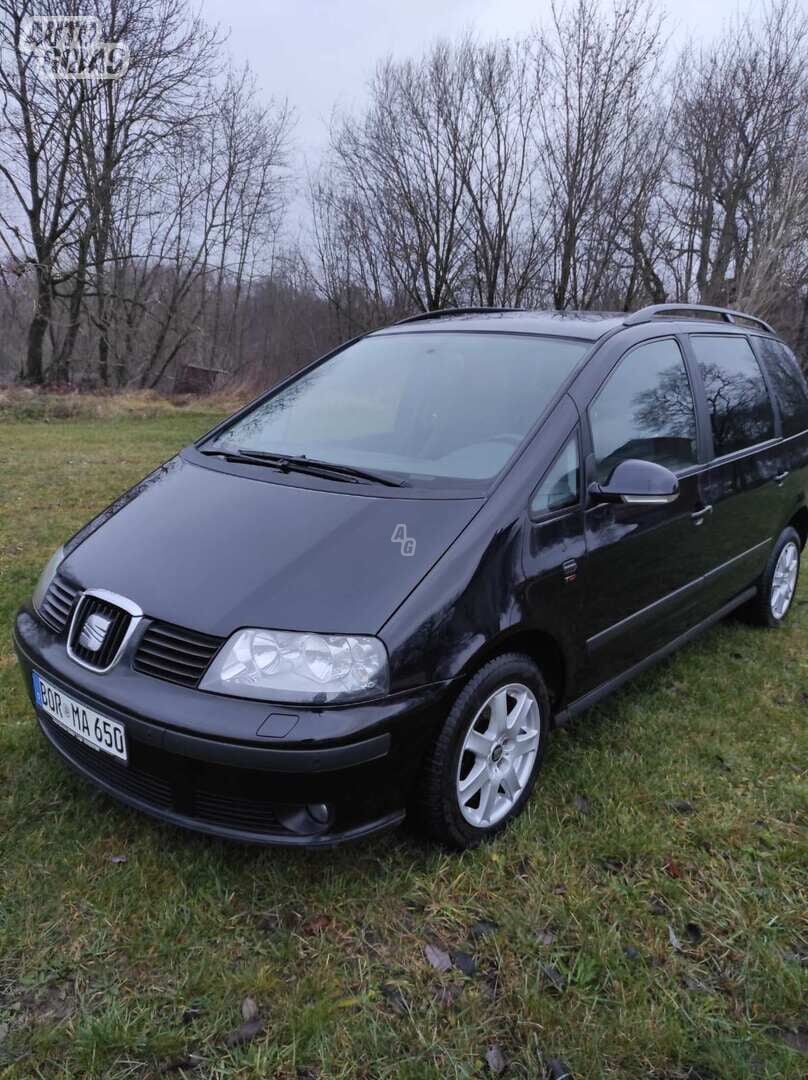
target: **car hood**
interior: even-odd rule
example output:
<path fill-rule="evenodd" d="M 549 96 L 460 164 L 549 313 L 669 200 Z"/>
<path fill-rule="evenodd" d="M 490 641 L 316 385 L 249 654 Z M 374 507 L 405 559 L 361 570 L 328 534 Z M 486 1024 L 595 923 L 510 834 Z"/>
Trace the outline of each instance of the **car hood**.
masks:
<path fill-rule="evenodd" d="M 254 478 L 193 464 L 178 457 L 159 469 L 80 532 L 61 569 L 84 588 L 103 588 L 134 600 L 147 615 L 220 637 L 246 626 L 339 633 L 376 633 L 470 521 L 484 500 L 386 497 L 340 492 Z"/>

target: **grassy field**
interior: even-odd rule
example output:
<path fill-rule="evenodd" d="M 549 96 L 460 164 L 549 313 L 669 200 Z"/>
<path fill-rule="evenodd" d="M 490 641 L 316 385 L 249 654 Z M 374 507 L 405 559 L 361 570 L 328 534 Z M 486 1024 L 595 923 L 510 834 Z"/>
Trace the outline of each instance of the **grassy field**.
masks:
<path fill-rule="evenodd" d="M 60 765 L 38 735 L 11 651 L 10 621 L 52 549 L 111 498 L 213 422 L 215 416 L 185 409 L 164 415 L 18 422 L 0 418 L 0 1077 L 24 1080 L 40 1077 L 346 1078 L 559 1077 L 646 1077 L 661 1080 L 805 1076 L 808 1065 L 808 784 L 808 589 L 804 584 L 787 629 L 771 634 L 729 622 L 556 736 L 528 812 L 498 843 L 458 858 L 427 849 L 403 830 L 343 851 L 313 854 L 230 846 L 161 826 L 102 797 Z"/>

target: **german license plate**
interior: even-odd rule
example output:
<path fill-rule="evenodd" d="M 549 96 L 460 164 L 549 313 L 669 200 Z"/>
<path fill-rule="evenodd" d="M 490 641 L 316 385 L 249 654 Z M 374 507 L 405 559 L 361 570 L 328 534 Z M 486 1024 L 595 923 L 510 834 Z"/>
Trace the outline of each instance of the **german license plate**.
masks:
<path fill-rule="evenodd" d="M 35 672 L 31 672 L 36 703 L 46 714 L 66 731 L 93 749 L 109 754 L 124 762 L 128 761 L 126 733 L 123 725 L 88 708 L 52 685 Z"/>

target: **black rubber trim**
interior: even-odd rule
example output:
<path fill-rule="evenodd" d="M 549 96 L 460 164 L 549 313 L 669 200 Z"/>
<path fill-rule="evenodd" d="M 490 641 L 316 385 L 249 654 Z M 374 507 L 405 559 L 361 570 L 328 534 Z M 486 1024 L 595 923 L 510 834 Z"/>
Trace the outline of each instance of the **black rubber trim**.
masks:
<path fill-rule="evenodd" d="M 757 594 L 757 588 L 753 586 L 748 588 L 707 618 L 677 637 L 655 652 L 571 703 L 568 707 L 554 715 L 555 726 L 563 726 L 575 716 L 598 703 L 602 699 L 623 685 L 694 639 L 748 601 Z"/>
<path fill-rule="evenodd" d="M 132 807 L 153 818 L 197 832 L 225 839 L 266 846 L 307 847 L 325 848 L 362 839 L 372 834 L 394 827 L 405 818 L 405 810 L 398 810 L 372 821 L 342 832 L 322 835 L 262 834 L 208 824 L 172 811 L 163 809 L 124 793 L 90 773 L 52 740 L 49 733 L 38 716 L 39 728 L 59 757 L 84 778 L 95 786 L 120 802 Z"/>
<path fill-rule="evenodd" d="M 614 639 L 627 631 L 643 624 L 654 617 L 668 605 L 679 600 L 699 587 L 707 585 L 740 561 L 753 555 L 772 542 L 773 538 L 769 537 L 764 540 L 687 583 L 594 635 L 586 641 L 587 650 L 591 655 Z"/>
<path fill-rule="evenodd" d="M 166 730 L 161 747 L 166 751 L 179 755 L 209 762 L 237 767 L 287 773 L 312 773 L 337 771 L 380 759 L 388 754 L 392 736 L 388 733 L 344 746 L 293 750 L 223 742 Z"/>

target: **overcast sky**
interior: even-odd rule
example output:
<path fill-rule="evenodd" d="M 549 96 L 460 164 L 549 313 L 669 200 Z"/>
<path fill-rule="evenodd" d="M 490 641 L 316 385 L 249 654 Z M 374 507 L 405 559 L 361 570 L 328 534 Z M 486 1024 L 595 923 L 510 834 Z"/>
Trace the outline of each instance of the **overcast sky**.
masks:
<path fill-rule="evenodd" d="M 229 49 L 236 62 L 249 61 L 267 95 L 289 99 L 298 116 L 295 140 L 300 152 L 312 158 L 324 141 L 328 120 L 335 105 L 349 107 L 362 103 L 366 82 L 377 61 L 390 53 L 398 57 L 418 56 L 436 37 L 454 36 L 471 27 L 485 37 L 506 36 L 526 31 L 549 15 L 550 0 L 201 0 L 204 17 L 230 31 Z M 747 3 L 736 0 L 669 0 L 667 28 L 676 39 L 713 36 L 740 6 L 746 11 Z"/>

